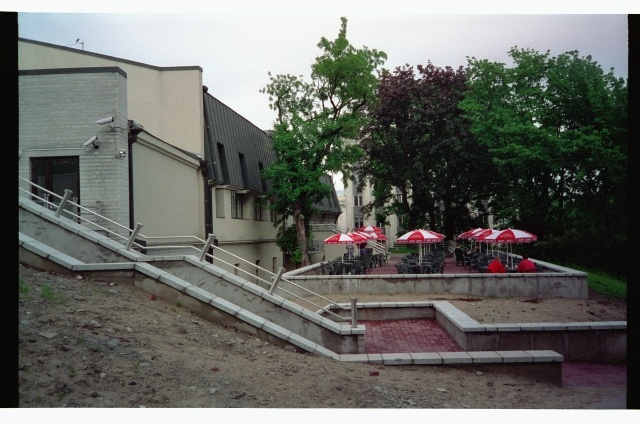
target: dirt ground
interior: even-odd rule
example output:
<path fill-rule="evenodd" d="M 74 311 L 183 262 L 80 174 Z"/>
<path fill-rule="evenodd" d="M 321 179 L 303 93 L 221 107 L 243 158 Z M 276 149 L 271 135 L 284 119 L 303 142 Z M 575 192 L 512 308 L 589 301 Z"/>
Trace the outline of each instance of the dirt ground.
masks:
<path fill-rule="evenodd" d="M 44 272 L 19 264 L 19 359 L 19 408 L 79 407 L 84 408 L 263 408 L 522 409 L 584 409 L 600 401 L 626 394 L 626 386 L 561 388 L 547 383 L 501 373 L 457 368 L 348 364 L 274 345 L 250 335 L 206 321 L 183 307 L 158 299 L 129 285 L 89 280 L 76 275 L 66 275 Z M 421 296 L 421 300 L 448 300 L 479 322 L 526 322 L 626 320 L 626 302 L 609 300 L 596 296 L 588 300 L 548 299 L 536 302 L 525 299 L 462 299 L 458 296 Z M 397 301 L 417 299 L 407 295 L 393 297 Z M 370 296 L 356 295 L 360 301 L 374 300 Z M 392 297 L 375 298 L 383 302 Z"/>

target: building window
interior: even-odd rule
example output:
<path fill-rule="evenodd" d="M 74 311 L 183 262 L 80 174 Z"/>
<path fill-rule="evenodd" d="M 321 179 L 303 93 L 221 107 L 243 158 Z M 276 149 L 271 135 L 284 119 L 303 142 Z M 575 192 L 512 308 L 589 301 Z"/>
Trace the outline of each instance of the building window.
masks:
<path fill-rule="evenodd" d="M 253 203 L 254 216 L 254 220 L 262 220 L 262 200 L 254 195 L 253 199 L 254 205 Z"/>
<path fill-rule="evenodd" d="M 364 225 L 363 217 L 355 217 L 354 220 L 354 229 L 357 229 L 363 227 Z"/>
<path fill-rule="evenodd" d="M 270 222 L 276 222 L 277 220 L 277 214 L 275 210 L 271 209 L 270 210 Z"/>
<path fill-rule="evenodd" d="M 63 197 L 67 188 L 73 192 L 71 200 L 79 204 L 80 198 L 79 157 L 57 157 L 35 158 L 31 158 L 31 181 L 51 192 Z M 59 204 L 60 199 L 47 195 L 49 194 L 34 187 L 32 189 L 32 193 L 55 204 Z"/>
<path fill-rule="evenodd" d="M 240 153 L 239 154 L 239 160 L 241 172 L 242 180 L 242 186 L 246 188 L 249 184 L 249 178 L 248 176 L 246 162 L 244 154 Z"/>
<path fill-rule="evenodd" d="M 358 207 L 363 206 L 363 198 L 362 194 L 357 194 L 353 196 L 354 200 L 354 207 Z"/>
<path fill-rule="evenodd" d="M 264 170 L 264 166 L 263 163 L 260 162 L 258 163 L 260 176 L 261 182 L 261 186 L 263 193 L 266 193 L 268 189 L 266 180 L 263 177 Z"/>
<path fill-rule="evenodd" d="M 232 218 L 241 219 L 242 219 L 242 196 L 241 194 L 237 194 L 236 191 L 231 190 L 231 214 Z"/>
<path fill-rule="evenodd" d="M 230 181 L 226 155 L 225 152 L 224 145 L 220 143 L 217 143 L 218 153 L 218 155 L 220 159 L 220 164 L 222 171 L 222 176 L 223 180 L 225 183 L 229 183 Z"/>

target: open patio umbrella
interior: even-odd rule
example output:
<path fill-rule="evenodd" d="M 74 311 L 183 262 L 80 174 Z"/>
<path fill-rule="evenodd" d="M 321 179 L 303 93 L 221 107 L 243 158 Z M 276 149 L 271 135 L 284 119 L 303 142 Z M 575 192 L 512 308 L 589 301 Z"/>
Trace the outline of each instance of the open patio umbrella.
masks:
<path fill-rule="evenodd" d="M 424 244 L 441 242 L 445 237 L 445 236 L 439 233 L 434 232 L 427 230 L 417 229 L 406 233 L 397 239 L 396 242 L 400 244 L 420 244 L 419 255 L 419 260 L 422 261 L 422 245 Z"/>
<path fill-rule="evenodd" d="M 508 228 L 510 229 L 500 230 L 481 238 L 481 241 L 488 244 L 495 243 L 502 243 L 507 244 L 508 249 L 511 244 L 529 243 L 537 241 L 537 236 L 531 233 L 521 230 Z M 511 265 L 513 268 L 513 259 L 511 256 Z"/>
<path fill-rule="evenodd" d="M 458 239 L 464 239 L 462 240 L 471 239 L 473 235 L 477 233 L 486 230 L 480 227 L 479 228 L 473 229 L 467 230 L 469 231 L 464 232 L 457 236 Z"/>
<path fill-rule="evenodd" d="M 383 229 L 379 227 L 375 226 L 367 225 L 369 226 L 364 226 L 357 229 L 357 231 L 362 232 L 369 233 L 373 232 L 378 233 L 382 233 L 383 231 Z"/>
<path fill-rule="evenodd" d="M 472 233 L 471 239 L 472 239 L 479 243 L 483 243 L 484 238 L 497 232 L 498 232 L 498 230 L 490 229 L 482 229 L 479 231 L 475 231 L 473 235 Z M 487 246 L 487 252 L 488 250 L 488 244 Z"/>
<path fill-rule="evenodd" d="M 322 242 L 325 244 L 357 244 L 363 241 L 356 241 L 351 235 L 343 233 L 339 234 L 335 234 L 329 237 Z M 361 240 L 361 236 L 359 236 L 357 240 Z"/>
<path fill-rule="evenodd" d="M 323 244 L 330 244 L 353 245 L 358 245 L 366 242 L 367 239 L 361 235 L 354 233 L 347 233 L 349 234 L 342 233 L 338 233 L 340 234 L 335 234 L 323 240 Z"/>

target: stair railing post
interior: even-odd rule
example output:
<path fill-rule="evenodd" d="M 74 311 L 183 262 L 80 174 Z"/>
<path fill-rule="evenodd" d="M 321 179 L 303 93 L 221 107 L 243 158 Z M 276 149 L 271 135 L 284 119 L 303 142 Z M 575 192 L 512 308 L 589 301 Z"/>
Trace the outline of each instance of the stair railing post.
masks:
<path fill-rule="evenodd" d="M 69 198 L 72 193 L 72 191 L 68 189 L 65 189 L 65 192 L 63 197 L 55 213 L 55 217 L 60 217 L 63 210 Z"/>
<path fill-rule="evenodd" d="M 277 274 L 275 276 L 270 289 L 268 294 L 272 294 L 275 290 L 286 268 L 280 267 Z"/>
<path fill-rule="evenodd" d="M 357 326 L 357 298 L 351 298 L 351 305 L 352 325 L 351 323 L 352 328 L 356 328 Z"/>
<path fill-rule="evenodd" d="M 203 261 L 205 259 L 206 255 L 212 244 L 215 237 L 213 234 L 209 234 L 204 246 L 200 254 L 199 261 Z"/>
<path fill-rule="evenodd" d="M 126 250 L 130 250 L 131 247 L 140 230 L 143 226 L 141 223 L 138 223 L 135 228 L 130 237 L 125 248 Z"/>

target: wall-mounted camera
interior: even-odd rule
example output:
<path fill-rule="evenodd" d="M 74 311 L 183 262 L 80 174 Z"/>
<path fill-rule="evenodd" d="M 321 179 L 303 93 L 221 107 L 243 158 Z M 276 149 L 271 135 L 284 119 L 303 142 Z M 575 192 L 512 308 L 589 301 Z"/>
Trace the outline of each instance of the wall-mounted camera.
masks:
<path fill-rule="evenodd" d="M 97 136 L 93 136 L 85 142 L 84 141 L 84 146 L 87 147 L 93 147 L 94 149 L 98 149 L 99 147 L 98 140 Z"/>
<path fill-rule="evenodd" d="M 114 117 L 108 117 L 96 121 L 96 124 L 100 125 L 104 125 L 115 122 L 114 121 Z"/>

